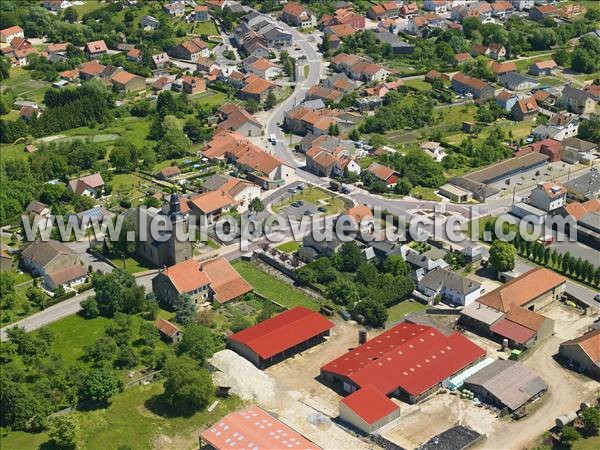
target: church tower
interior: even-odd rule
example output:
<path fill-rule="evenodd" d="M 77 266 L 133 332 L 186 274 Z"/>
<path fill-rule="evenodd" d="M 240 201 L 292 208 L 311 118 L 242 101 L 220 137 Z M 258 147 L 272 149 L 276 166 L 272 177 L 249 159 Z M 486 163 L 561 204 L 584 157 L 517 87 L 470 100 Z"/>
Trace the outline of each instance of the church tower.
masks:
<path fill-rule="evenodd" d="M 180 200 L 178 194 L 173 192 L 170 197 L 168 217 L 170 218 L 172 225 L 172 235 L 168 242 L 168 246 L 167 265 L 173 265 L 183 261 L 192 257 L 192 242 L 189 240 L 180 240 L 185 238 L 185 233 L 187 233 L 187 222 L 180 208 Z M 176 238 L 180 235 L 180 239 Z"/>

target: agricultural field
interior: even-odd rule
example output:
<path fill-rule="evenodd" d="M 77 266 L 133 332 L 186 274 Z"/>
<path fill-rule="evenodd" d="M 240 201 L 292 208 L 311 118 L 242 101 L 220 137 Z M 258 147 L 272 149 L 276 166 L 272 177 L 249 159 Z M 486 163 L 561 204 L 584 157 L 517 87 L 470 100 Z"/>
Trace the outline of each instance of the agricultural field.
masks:
<path fill-rule="evenodd" d="M 38 102 L 42 102 L 46 90 L 50 87 L 49 83 L 39 80 L 31 79 L 31 72 L 19 67 L 14 67 L 10 69 L 10 77 L 2 81 L 2 91 L 10 89 L 14 94 L 15 99 L 20 98 L 24 100 L 28 100 Z"/>

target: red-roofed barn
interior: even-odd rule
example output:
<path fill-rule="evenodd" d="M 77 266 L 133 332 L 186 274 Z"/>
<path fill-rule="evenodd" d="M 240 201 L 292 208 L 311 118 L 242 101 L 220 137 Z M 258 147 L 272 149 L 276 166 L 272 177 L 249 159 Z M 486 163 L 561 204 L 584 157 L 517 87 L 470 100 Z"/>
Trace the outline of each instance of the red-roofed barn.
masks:
<path fill-rule="evenodd" d="M 369 434 L 380 428 L 400 416 L 400 407 L 385 395 L 372 386 L 368 385 L 341 400 L 339 407 L 339 413 L 342 420 L 351 424 L 360 430 Z"/>
<path fill-rule="evenodd" d="M 323 341 L 324 337 L 329 335 L 329 330 L 335 325 L 318 313 L 303 307 L 296 307 L 230 336 L 228 346 L 260 368 L 264 368 L 317 344 Z"/>

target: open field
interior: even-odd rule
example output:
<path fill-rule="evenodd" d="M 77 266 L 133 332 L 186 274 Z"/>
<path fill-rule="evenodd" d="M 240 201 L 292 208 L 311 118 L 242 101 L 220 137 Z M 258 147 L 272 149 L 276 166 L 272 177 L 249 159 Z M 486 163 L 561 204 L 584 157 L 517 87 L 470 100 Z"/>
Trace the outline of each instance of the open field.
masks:
<path fill-rule="evenodd" d="M 422 304 L 415 301 L 409 300 L 405 300 L 389 308 L 387 308 L 388 312 L 388 320 L 387 322 L 391 324 L 399 321 L 403 319 L 405 315 L 413 312 L 417 312 L 426 309 L 426 306 Z"/>
<path fill-rule="evenodd" d="M 284 306 L 289 308 L 297 306 L 302 306 L 314 310 L 319 310 L 319 303 L 293 286 L 268 274 L 251 262 L 243 261 L 233 261 L 233 265 L 243 278 L 251 284 L 256 292 Z"/>
<path fill-rule="evenodd" d="M 107 408 L 75 413 L 81 424 L 82 444 L 81 448 L 104 450 L 121 446 L 135 450 L 145 450 L 149 448 L 167 448 L 190 449 L 197 445 L 199 433 L 207 426 L 217 421 L 223 416 L 241 406 L 240 400 L 236 398 L 221 399 L 214 411 L 201 411 L 189 417 L 173 417 L 165 415 L 158 396 L 163 392 L 162 383 L 151 383 L 134 387 L 116 395 Z M 13 432 L 2 438 L 3 449 L 47 449 L 52 448 L 44 444 L 48 438 L 47 432 L 34 434 L 21 432 Z"/>

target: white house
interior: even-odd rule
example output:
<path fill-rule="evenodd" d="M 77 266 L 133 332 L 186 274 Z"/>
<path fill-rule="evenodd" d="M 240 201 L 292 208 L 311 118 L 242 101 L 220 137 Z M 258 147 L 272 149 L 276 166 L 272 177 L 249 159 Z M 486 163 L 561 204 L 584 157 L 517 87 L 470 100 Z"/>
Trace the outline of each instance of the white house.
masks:
<path fill-rule="evenodd" d="M 431 299 L 439 295 L 445 300 L 457 305 L 466 306 L 479 298 L 482 293 L 482 285 L 476 281 L 463 277 L 456 273 L 442 268 L 436 268 L 423 275 L 418 282 L 418 290 Z"/>
<path fill-rule="evenodd" d="M 0 42 L 5 43 L 10 43 L 13 39 L 17 37 L 24 38 L 24 30 L 19 26 L 14 26 L 1 30 L 0 31 Z"/>

